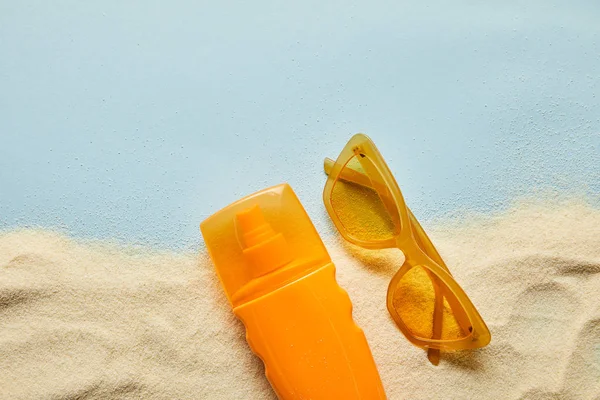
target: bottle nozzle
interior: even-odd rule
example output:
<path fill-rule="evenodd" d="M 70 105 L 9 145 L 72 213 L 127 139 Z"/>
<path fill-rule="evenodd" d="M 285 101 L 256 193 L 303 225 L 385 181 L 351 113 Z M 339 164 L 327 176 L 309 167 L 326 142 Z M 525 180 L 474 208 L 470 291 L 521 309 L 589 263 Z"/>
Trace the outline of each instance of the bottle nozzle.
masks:
<path fill-rule="evenodd" d="M 266 221 L 262 212 L 259 206 L 257 205 L 237 214 L 238 225 L 243 236 L 243 241 L 246 248 L 254 246 L 276 235 L 276 234 L 272 228 Z"/>
<path fill-rule="evenodd" d="M 261 209 L 258 205 L 252 207 L 237 214 L 237 224 L 244 248 L 243 252 L 246 259 L 251 264 L 253 276 L 261 276 L 289 262 L 292 258 L 286 241 L 282 234 L 275 232 L 271 226 L 265 219 Z"/>

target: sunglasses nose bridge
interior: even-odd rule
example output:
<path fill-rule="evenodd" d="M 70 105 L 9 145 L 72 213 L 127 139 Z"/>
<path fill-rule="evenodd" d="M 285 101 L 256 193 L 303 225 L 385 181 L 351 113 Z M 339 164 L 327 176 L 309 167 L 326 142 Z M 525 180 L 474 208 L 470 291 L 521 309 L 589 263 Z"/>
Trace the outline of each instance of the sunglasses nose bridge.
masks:
<path fill-rule="evenodd" d="M 416 265 L 425 263 L 426 259 L 424 257 L 420 257 L 420 252 L 415 242 L 406 235 L 398 235 L 395 239 L 396 243 L 396 247 L 402 251 L 405 257 L 405 264 L 415 267 Z"/>
<path fill-rule="evenodd" d="M 406 249 L 408 242 L 405 237 L 402 237 L 405 235 L 398 235 L 395 237 L 395 241 L 396 247 L 400 249 L 404 252 L 406 251 L 401 249 Z"/>

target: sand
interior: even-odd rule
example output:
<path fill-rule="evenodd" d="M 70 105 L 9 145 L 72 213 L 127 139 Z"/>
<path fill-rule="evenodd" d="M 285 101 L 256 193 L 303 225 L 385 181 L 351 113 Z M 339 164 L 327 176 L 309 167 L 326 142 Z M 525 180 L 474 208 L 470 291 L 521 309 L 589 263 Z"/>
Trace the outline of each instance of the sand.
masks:
<path fill-rule="evenodd" d="M 271 399 L 276 398 L 264 376 L 261 362 L 248 350 L 242 325 L 233 317 L 207 255 L 169 252 L 113 244 L 76 240 L 49 231 L 28 229 L 0 233 L 0 399 Z M 333 235 L 326 243 L 338 270 L 338 280 L 353 299 L 355 320 L 363 327 L 390 399 L 530 399 L 600 399 L 600 211 L 581 200 L 563 202 L 522 202 L 506 212 L 424 224 L 454 274 L 487 322 L 494 338 L 487 348 L 471 352 L 443 353 L 440 365 L 434 368 L 427 360 L 425 352 L 411 345 L 396 328 L 385 308 L 385 294 L 388 282 L 402 260 L 401 252 L 370 252 L 340 243 Z"/>

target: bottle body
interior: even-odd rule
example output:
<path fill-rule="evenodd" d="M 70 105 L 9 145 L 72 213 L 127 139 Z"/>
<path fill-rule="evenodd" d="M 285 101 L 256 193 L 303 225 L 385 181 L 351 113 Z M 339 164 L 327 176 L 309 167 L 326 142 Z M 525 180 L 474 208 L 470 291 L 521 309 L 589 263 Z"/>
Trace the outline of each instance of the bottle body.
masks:
<path fill-rule="evenodd" d="M 325 399 L 329 400 L 384 399 L 385 395 L 379 375 L 364 334 L 352 319 L 352 306 L 348 295 L 336 282 L 334 265 L 319 235 L 290 185 L 282 184 L 257 192 L 231 204 L 202 222 L 200 227 L 208 250 L 228 299 L 236 316 L 245 323 L 247 340 L 251 348 L 264 362 L 267 377 L 280 399 Z"/>
<path fill-rule="evenodd" d="M 251 348 L 264 362 L 267 377 L 280 399 L 385 399 L 385 394 L 377 369 L 364 334 L 352 319 L 352 306 L 348 295 L 336 282 L 334 265 L 329 263 L 285 285 L 234 308 L 234 314 L 243 321 L 246 328 L 246 337 Z"/>

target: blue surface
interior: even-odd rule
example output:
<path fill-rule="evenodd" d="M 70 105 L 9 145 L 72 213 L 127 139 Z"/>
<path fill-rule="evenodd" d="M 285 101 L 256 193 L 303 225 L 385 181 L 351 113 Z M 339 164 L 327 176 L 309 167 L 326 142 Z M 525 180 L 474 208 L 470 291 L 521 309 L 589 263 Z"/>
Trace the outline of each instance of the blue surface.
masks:
<path fill-rule="evenodd" d="M 159 5 L 142 2 L 0 2 L 0 228 L 37 225 L 67 230 L 76 235 L 175 246 L 197 246 L 200 241 L 198 225 L 202 219 L 245 194 L 284 181 L 290 181 L 321 231 L 330 229 L 321 201 L 323 156 L 335 157 L 352 134 L 361 130 L 372 137 L 388 161 L 416 215 L 426 218 L 437 217 L 460 208 L 484 210 L 503 206 L 509 200 L 539 187 L 553 187 L 567 193 L 600 194 L 600 2 L 530 2 L 526 6 L 492 1 L 490 7 L 473 2 L 441 2 L 423 6 L 398 3 L 301 2 L 293 7 L 280 2 L 224 3 L 170 2 Z"/>

